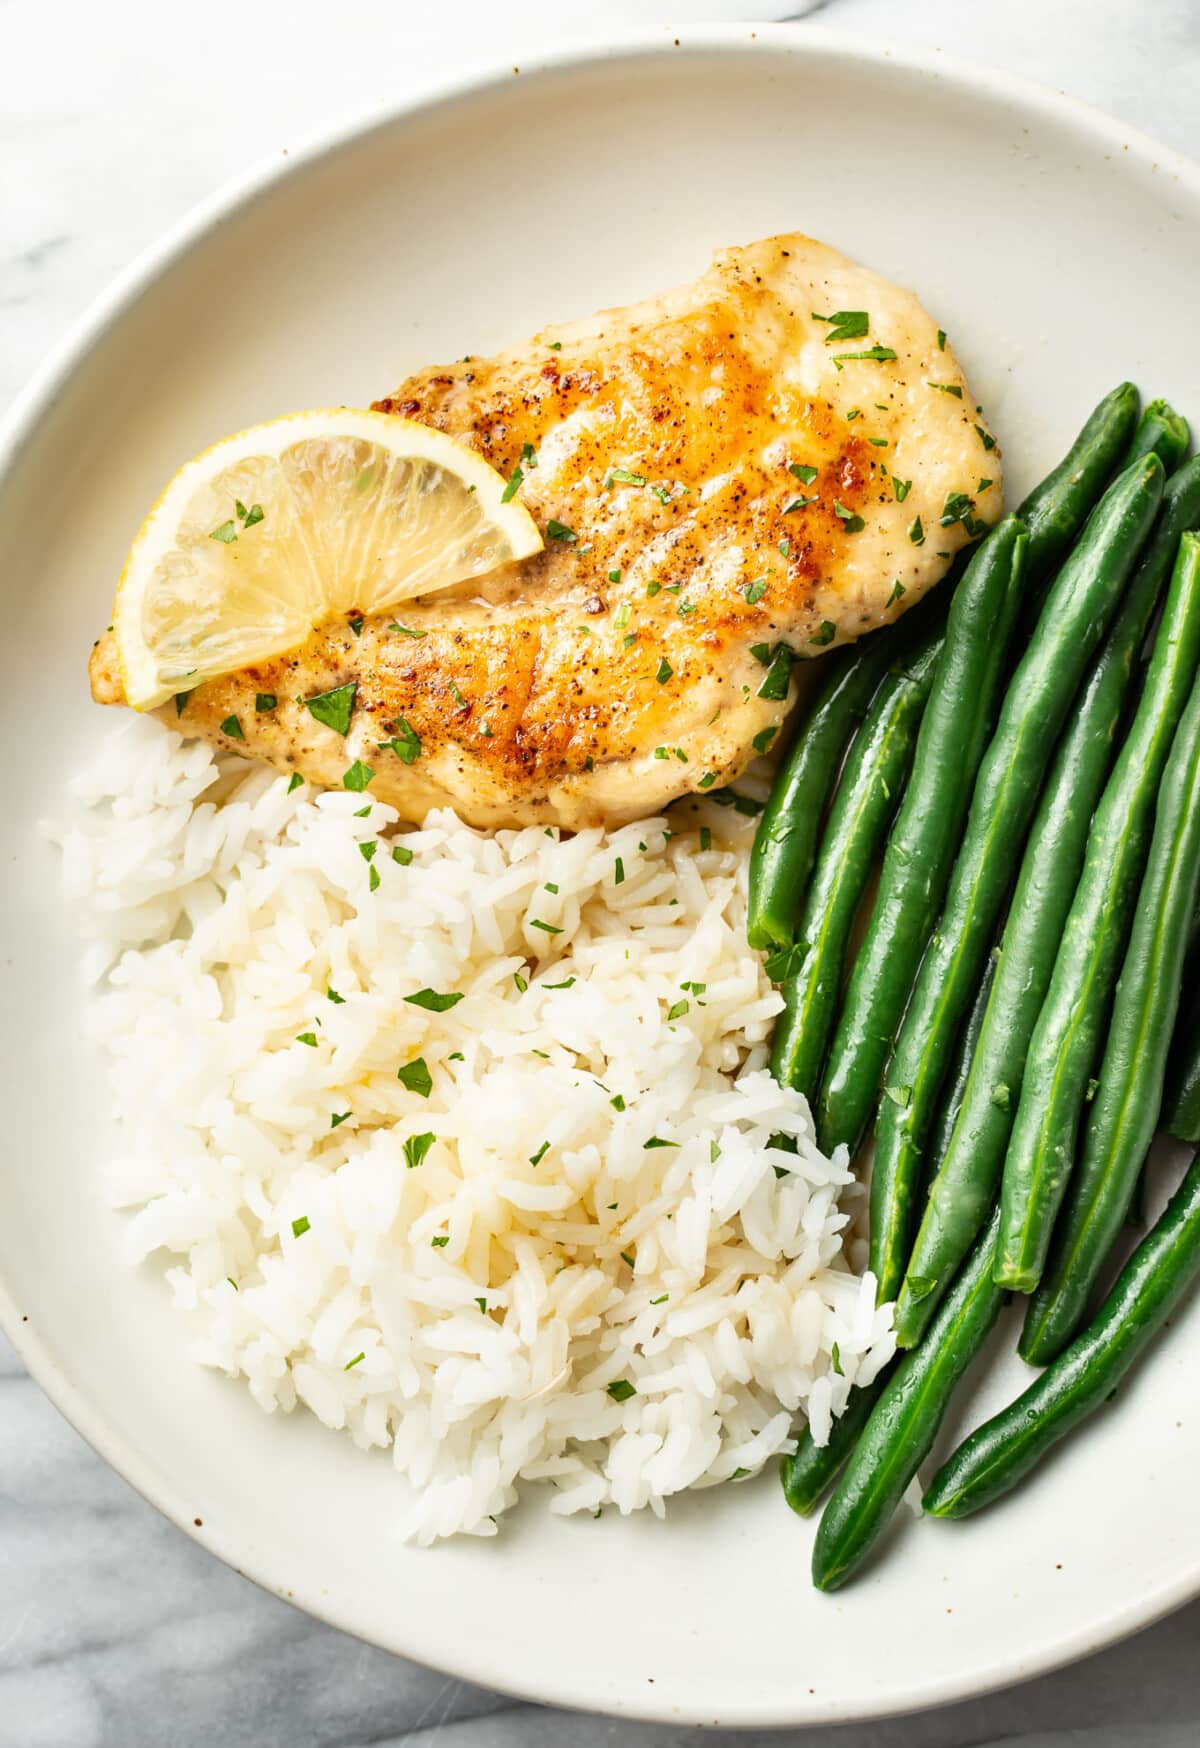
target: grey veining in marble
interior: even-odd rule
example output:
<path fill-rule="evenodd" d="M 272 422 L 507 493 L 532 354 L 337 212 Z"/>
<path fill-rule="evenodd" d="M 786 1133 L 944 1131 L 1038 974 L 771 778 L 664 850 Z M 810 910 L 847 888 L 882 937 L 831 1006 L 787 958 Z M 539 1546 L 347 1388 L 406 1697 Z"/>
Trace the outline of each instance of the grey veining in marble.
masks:
<path fill-rule="evenodd" d="M 0 0 L 0 407 L 112 276 L 192 204 L 241 170 L 342 119 L 420 89 L 471 62 L 498 60 L 566 34 L 702 18 L 775 18 L 802 10 L 802 0 L 608 0 L 603 6 L 579 0 L 441 0 L 436 9 L 410 0 L 355 0 L 352 29 L 326 0 L 207 0 L 203 6 L 163 6 L 160 0 Z M 672 1748 L 702 1740 L 697 1732 L 550 1712 L 504 1700 L 360 1645 L 260 1592 L 173 1529 L 84 1445 L 25 1376 L 11 1349 L 0 1339 L 0 1748 L 358 1748 L 395 1743 L 444 1748 Z M 823 0 L 821 22 L 930 44 L 1067 89 L 1174 145 L 1200 156 L 1200 0 Z M 735 1748 L 778 1742 L 824 1748 L 1194 1748 L 1200 1737 L 1200 1603 L 1088 1662 L 1006 1693 L 915 1718 L 785 1736 L 720 1733 L 703 1739 Z M 238 65 L 271 73 L 243 83 L 245 102 L 229 101 L 227 47 L 236 44 Z"/>

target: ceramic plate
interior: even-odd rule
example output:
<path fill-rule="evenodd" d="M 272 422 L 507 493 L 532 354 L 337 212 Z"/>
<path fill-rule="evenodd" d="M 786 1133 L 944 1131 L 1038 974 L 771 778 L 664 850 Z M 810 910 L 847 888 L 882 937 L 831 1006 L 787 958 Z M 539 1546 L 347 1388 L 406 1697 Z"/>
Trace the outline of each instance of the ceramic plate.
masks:
<path fill-rule="evenodd" d="M 1065 99 L 956 65 L 791 27 L 606 45 L 470 84 L 348 132 L 221 198 L 133 270 L 56 360 L 10 422 L 0 489 L 0 703 L 9 802 L 0 895 L 7 991 L 0 1026 L 7 1161 L 0 1252 L 2 1318 L 43 1388 L 106 1458 L 190 1535 L 263 1585 L 364 1639 L 468 1678 L 550 1702 L 650 1717 L 743 1726 L 837 1720 L 926 1706 L 1029 1676 L 1131 1631 L 1200 1590 L 1200 1413 L 1194 1384 L 1200 1305 L 1180 1317 L 1114 1409 L 1006 1505 L 965 1525 L 919 1525 L 902 1512 L 884 1552 L 858 1582 L 831 1600 L 809 1590 L 811 1529 L 786 1513 L 773 1476 L 684 1499 L 666 1519 L 553 1519 L 534 1494 L 494 1539 L 413 1551 L 394 1537 L 395 1472 L 304 1416 L 265 1418 L 240 1386 L 192 1367 L 158 1274 L 118 1264 L 119 1218 L 103 1206 L 97 1166 L 113 1142 L 97 1072 L 81 1040 L 78 954 L 37 823 L 106 723 L 89 701 L 84 663 L 132 531 L 174 466 L 225 432 L 298 407 L 369 402 L 417 365 L 501 346 L 538 328 L 693 278 L 718 246 L 801 228 L 918 292 L 952 339 L 1004 445 L 1012 502 L 1058 456 L 1092 402 L 1123 375 L 1200 416 L 1200 358 L 1189 338 L 1200 274 L 1200 170 Z M 1001 1351 L 961 1395 L 948 1438 L 1015 1391 L 1023 1369 Z"/>

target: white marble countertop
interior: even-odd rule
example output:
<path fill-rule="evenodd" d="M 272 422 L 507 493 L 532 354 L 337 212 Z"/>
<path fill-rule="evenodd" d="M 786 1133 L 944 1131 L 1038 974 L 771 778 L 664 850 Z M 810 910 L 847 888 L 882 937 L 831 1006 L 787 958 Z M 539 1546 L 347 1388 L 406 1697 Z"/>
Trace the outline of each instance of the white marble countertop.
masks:
<path fill-rule="evenodd" d="M 783 15 L 804 10 L 804 0 L 511 0 L 503 7 L 480 0 L 361 0 L 344 10 L 320 0 L 215 0 L 186 8 L 151 0 L 0 0 L 0 189 L 0 407 L 115 272 L 167 225 L 231 176 L 342 119 L 395 100 L 464 65 L 510 60 L 533 44 L 630 25 Z M 174 1530 L 89 1450 L 43 1398 L 0 1338 L 0 1748 L 341 1748 L 443 1742 L 487 1748 L 589 1748 L 618 1743 L 674 1748 L 700 1733 L 548 1712 L 497 1698 L 360 1645 L 259 1592 Z M 823 0 L 822 23 L 934 45 L 1068 90 L 1200 157 L 1200 0 Z M 730 1747 L 803 1740 L 806 1748 L 999 1748 L 1194 1748 L 1200 1704 L 1200 1602 L 1129 1642 L 1062 1673 L 989 1698 L 903 1721 L 783 1736 L 716 1735 Z"/>

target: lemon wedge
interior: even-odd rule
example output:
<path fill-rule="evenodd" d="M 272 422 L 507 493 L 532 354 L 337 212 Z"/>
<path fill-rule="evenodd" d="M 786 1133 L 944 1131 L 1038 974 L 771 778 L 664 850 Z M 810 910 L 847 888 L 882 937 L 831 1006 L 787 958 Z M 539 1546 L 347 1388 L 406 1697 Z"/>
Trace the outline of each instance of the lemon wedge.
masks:
<path fill-rule="evenodd" d="M 472 451 L 435 429 L 394 415 L 349 409 L 302 412 L 251 428 L 212 447 L 180 469 L 142 525 L 125 564 L 114 605 L 113 626 L 126 698 L 135 709 L 150 709 L 203 682 L 285 653 L 302 643 L 314 627 L 339 617 L 370 614 L 527 557 L 543 548 L 537 526 L 498 473 Z"/>

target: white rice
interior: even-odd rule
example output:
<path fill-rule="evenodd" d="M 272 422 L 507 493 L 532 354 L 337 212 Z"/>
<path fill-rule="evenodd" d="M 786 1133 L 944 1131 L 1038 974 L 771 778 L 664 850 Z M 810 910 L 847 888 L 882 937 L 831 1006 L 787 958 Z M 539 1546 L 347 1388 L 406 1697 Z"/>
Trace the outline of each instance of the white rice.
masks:
<path fill-rule="evenodd" d="M 61 845 L 68 896 L 87 936 L 91 1032 L 107 1054 L 122 1146 L 108 1168 L 113 1203 L 126 1210 L 129 1261 L 168 1252 L 167 1282 L 198 1361 L 243 1378 L 266 1411 L 304 1404 L 329 1427 L 393 1452 L 399 1530 L 424 1542 L 459 1531 L 490 1535 L 524 1479 L 552 1482 L 551 1511 L 662 1509 L 670 1493 L 740 1477 L 789 1447 L 799 1409 L 823 1442 L 853 1383 L 870 1381 L 891 1354 L 890 1309 L 876 1310 L 872 1277 L 854 1272 L 844 1239 L 860 1193 L 842 1156 L 822 1157 L 804 1100 L 777 1087 L 765 1069 L 771 1022 L 781 1003 L 743 937 L 750 822 L 708 804 L 606 832 L 473 831 L 446 810 L 397 835 L 394 811 L 357 794 L 316 791 L 131 718 L 76 787 L 74 817 L 51 833 Z M 441 1014 L 405 1001 L 423 988 L 464 997 Z M 396 1078 L 418 1056 L 433 1080 L 426 1098 Z"/>

